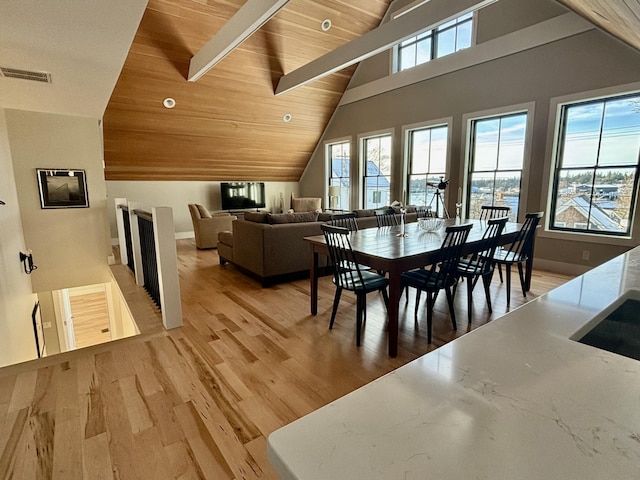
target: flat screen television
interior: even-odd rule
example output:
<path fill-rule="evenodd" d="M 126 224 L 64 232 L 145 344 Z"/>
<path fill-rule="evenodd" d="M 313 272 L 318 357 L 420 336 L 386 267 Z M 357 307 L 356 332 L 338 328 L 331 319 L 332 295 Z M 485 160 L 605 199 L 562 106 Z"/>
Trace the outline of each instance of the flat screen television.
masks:
<path fill-rule="evenodd" d="M 231 182 L 227 183 L 223 182 L 220 184 L 221 194 L 221 206 L 222 210 L 250 209 L 253 208 L 263 208 L 266 206 L 265 197 L 265 187 L 264 182 Z"/>

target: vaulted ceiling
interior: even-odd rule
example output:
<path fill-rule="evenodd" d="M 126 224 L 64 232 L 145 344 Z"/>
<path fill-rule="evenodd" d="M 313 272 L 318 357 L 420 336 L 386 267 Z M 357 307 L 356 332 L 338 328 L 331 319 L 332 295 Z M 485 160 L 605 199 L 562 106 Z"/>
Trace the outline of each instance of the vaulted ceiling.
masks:
<path fill-rule="evenodd" d="M 274 96 L 274 90 L 280 77 L 378 26 L 391 0 L 292 0 L 259 30 L 196 82 L 186 81 L 190 58 L 218 32 L 243 4 L 243 0 L 150 0 L 104 116 L 105 175 L 108 180 L 163 180 L 237 180 L 298 181 L 355 68 L 352 67 L 281 96 Z M 163 108 L 163 99 L 168 97 L 173 98 L 177 105 L 171 109 Z M 333 25 L 327 33 L 322 30 L 321 23 L 329 18 Z M 282 120 L 286 114 L 292 115 L 289 123 Z"/>

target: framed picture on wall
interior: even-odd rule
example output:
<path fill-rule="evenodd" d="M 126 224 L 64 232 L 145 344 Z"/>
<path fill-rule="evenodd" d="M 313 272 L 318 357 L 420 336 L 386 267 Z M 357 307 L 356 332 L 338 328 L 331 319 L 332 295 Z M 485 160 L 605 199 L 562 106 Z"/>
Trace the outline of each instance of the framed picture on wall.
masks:
<path fill-rule="evenodd" d="M 37 169 L 37 174 L 40 197 L 41 208 L 45 209 L 60 208 L 88 208 L 89 204 L 86 185 L 86 178 L 84 170 L 63 169 Z"/>
<path fill-rule="evenodd" d="M 36 347 L 38 358 L 40 358 L 46 355 L 45 339 L 44 337 L 42 317 L 40 307 L 40 303 L 36 302 L 33 309 L 32 314 L 32 318 L 35 340 Z"/>

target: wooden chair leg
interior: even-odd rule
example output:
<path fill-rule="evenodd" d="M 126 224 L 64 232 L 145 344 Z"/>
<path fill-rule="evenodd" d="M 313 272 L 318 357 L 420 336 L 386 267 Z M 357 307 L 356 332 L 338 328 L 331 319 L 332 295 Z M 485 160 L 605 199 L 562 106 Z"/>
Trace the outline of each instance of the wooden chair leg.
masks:
<path fill-rule="evenodd" d="M 360 347 L 361 341 L 361 335 L 363 319 L 364 314 L 364 310 L 366 307 L 366 294 L 357 294 L 357 313 L 356 336 L 356 345 Z"/>
<path fill-rule="evenodd" d="M 467 292 L 468 300 L 467 298 L 468 319 L 468 323 L 471 324 L 472 320 L 472 295 L 474 284 L 471 280 L 471 278 L 470 278 L 468 279 L 467 280 Z"/>
<path fill-rule="evenodd" d="M 492 308 L 490 292 L 491 276 L 492 275 L 484 275 L 482 276 L 484 288 L 489 313 L 492 313 Z"/>
<path fill-rule="evenodd" d="M 510 297 L 511 277 L 511 265 L 509 264 L 505 264 L 506 278 L 507 299 L 507 305 L 510 305 Z"/>
<path fill-rule="evenodd" d="M 382 289 L 381 291 L 385 305 L 387 312 L 388 315 L 389 307 L 389 301 L 388 294 L 385 287 L 385 289 Z M 407 295 L 408 297 L 408 293 L 407 291 Z"/>
<path fill-rule="evenodd" d="M 432 344 L 432 320 L 433 310 L 432 293 L 429 291 L 427 291 L 427 328 L 428 340 L 428 344 Z"/>
<path fill-rule="evenodd" d="M 503 283 L 503 277 L 502 273 L 501 264 L 499 263 L 497 263 L 499 274 L 500 282 Z"/>
<path fill-rule="evenodd" d="M 456 322 L 454 306 L 453 297 L 450 287 L 447 287 L 445 290 L 449 307 L 453 330 L 457 330 L 457 326 Z"/>
<path fill-rule="evenodd" d="M 522 263 L 517 263 L 519 274 L 521 286 L 523 294 L 523 295 L 526 299 L 526 283 L 524 274 L 523 270 L 523 266 Z"/>
<path fill-rule="evenodd" d="M 416 293 L 415 312 L 415 322 L 419 321 L 418 320 L 418 311 L 421 294 L 421 290 L 418 288 L 416 289 Z"/>
<path fill-rule="evenodd" d="M 332 314 L 330 322 L 329 329 L 333 329 L 334 322 L 337 312 L 338 306 L 340 299 L 342 291 L 342 287 L 336 287 L 336 292 L 334 298 L 333 306 L 332 310 Z"/>

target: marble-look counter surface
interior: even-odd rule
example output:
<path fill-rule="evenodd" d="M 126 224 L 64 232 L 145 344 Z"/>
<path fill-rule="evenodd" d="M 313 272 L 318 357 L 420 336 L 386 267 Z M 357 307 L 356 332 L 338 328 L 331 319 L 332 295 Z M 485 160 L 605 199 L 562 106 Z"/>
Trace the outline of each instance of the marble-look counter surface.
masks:
<path fill-rule="evenodd" d="M 608 262 L 512 312 L 400 368 L 269 435 L 268 458 L 284 480 L 396 479 L 640 479 L 640 362 L 571 340 L 573 334 L 630 289 L 640 289 L 640 247 Z"/>

